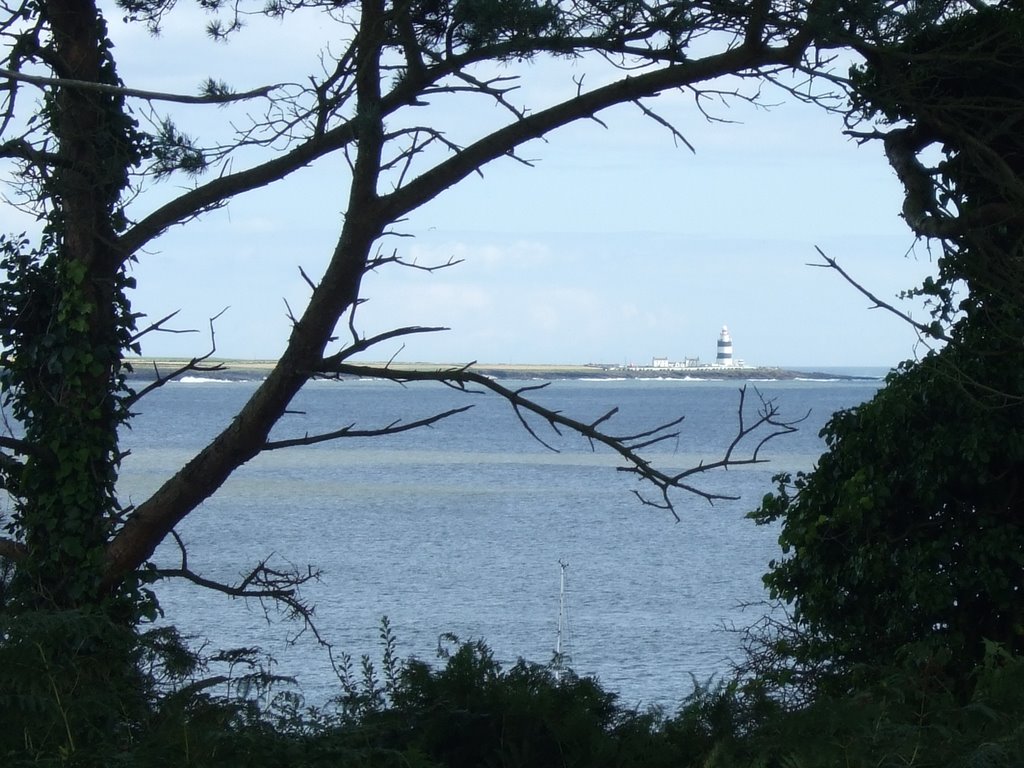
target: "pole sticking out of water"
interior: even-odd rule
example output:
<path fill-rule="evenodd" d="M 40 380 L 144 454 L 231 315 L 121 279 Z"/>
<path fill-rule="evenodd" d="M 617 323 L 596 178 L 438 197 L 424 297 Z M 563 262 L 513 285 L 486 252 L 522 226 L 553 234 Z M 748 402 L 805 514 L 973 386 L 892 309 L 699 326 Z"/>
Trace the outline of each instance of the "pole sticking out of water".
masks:
<path fill-rule="evenodd" d="M 559 558 L 560 577 L 559 613 L 556 640 L 556 646 L 551 666 L 556 680 L 560 681 L 563 675 L 569 671 L 572 659 L 569 652 L 570 642 L 570 637 L 567 600 L 567 581 L 566 572 L 569 564 Z"/>

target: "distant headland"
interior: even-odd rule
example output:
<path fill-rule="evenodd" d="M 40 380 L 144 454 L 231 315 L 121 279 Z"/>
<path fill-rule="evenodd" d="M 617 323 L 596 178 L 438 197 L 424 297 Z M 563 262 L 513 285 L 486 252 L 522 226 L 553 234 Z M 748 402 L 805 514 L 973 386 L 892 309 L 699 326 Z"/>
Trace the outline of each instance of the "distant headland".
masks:
<path fill-rule="evenodd" d="M 861 376 L 820 371 L 792 370 L 779 367 L 751 366 L 733 356 L 733 341 L 727 325 L 722 327 L 717 340 L 717 353 L 714 363 L 704 363 L 697 357 L 687 357 L 680 361 L 671 361 L 666 357 L 654 357 L 649 365 L 592 363 L 582 364 L 484 364 L 474 363 L 470 366 L 475 373 L 497 379 L 583 380 L 588 379 L 614 380 L 619 379 L 735 380 L 740 381 L 791 380 L 832 381 L 877 380 L 876 376 Z M 226 379 L 262 379 L 273 368 L 275 361 L 241 360 L 207 360 L 202 363 L 203 371 L 194 371 L 188 374 Z M 158 375 L 165 376 L 187 364 L 185 359 L 140 359 L 135 362 L 133 377 L 153 379 Z M 396 371 L 409 370 L 446 371 L 467 367 L 465 363 L 395 362 L 366 362 L 368 368 L 389 368 Z"/>
<path fill-rule="evenodd" d="M 824 371 L 793 370 L 777 367 L 735 367 L 704 366 L 697 368 L 659 368 L 597 363 L 579 364 L 531 364 L 481 363 L 470 366 L 474 372 L 497 379 L 582 380 L 590 379 L 619 380 L 627 379 L 638 380 L 652 379 L 665 380 L 820 380 L 870 380 L 877 377 L 851 375 Z M 190 372 L 186 375 L 224 379 L 249 380 L 264 378 L 275 365 L 275 361 L 262 360 L 208 359 L 201 364 L 205 370 Z M 134 369 L 131 378 L 153 380 L 157 374 L 165 376 L 187 364 L 185 359 L 138 358 L 131 360 Z M 410 362 L 406 363 L 365 362 L 368 367 L 377 368 L 388 367 L 396 371 L 409 370 L 451 370 L 465 367 L 465 363 Z"/>

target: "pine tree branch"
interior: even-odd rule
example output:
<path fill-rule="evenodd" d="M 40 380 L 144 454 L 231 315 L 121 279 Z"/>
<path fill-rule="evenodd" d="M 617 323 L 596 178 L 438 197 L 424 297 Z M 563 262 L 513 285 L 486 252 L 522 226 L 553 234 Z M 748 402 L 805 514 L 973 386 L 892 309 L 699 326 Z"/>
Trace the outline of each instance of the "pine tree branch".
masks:
<path fill-rule="evenodd" d="M 208 104 L 227 104 L 267 96 L 275 90 L 282 88 L 286 84 L 274 84 L 238 93 L 212 93 L 200 95 L 187 95 L 133 88 L 91 81 L 28 74 L 0 66 L 0 78 L 45 87 L 66 88 L 90 90 L 106 93 L 112 93 L 145 100 L 199 105 Z"/>

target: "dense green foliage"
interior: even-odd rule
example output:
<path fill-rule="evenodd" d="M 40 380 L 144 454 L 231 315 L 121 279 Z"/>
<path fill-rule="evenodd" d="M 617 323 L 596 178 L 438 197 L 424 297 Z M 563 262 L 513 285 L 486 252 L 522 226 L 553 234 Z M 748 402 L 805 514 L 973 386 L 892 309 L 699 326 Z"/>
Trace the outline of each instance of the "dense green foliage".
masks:
<path fill-rule="evenodd" d="M 829 448 L 812 473 L 780 478 L 780 487 L 753 516 L 763 522 L 781 520 L 784 556 L 764 579 L 774 595 L 792 604 L 800 639 L 785 650 L 795 665 L 827 666 L 831 674 L 869 674 L 879 661 L 922 652 L 949 671 L 963 693 L 975 684 L 970 675 L 991 640 L 1016 653 L 1024 650 L 1024 350 L 1024 48 L 1024 14 L 1014 1 L 924 31 L 900 48 L 870 52 L 867 65 L 854 73 L 856 111 L 862 116 L 902 124 L 885 135 L 886 150 L 906 189 L 905 217 L 918 233 L 938 239 L 938 275 L 916 292 L 932 299 L 935 319 L 930 331 L 945 338 L 945 346 L 889 376 L 886 387 L 865 405 L 835 415 L 823 431 Z M 941 149 L 941 161 L 928 168 L 918 155 L 932 145 Z"/>
<path fill-rule="evenodd" d="M 878 679 L 852 696 L 822 696 L 795 712 L 733 684 L 700 685 L 675 713 L 631 710 L 594 680 L 565 676 L 557 680 L 549 668 L 521 661 L 504 668 L 481 642 L 460 644 L 438 667 L 418 660 L 399 662 L 387 649 L 380 670 L 364 658 L 359 675 L 342 677 L 336 701 L 313 710 L 286 683 L 261 672 L 251 649 L 220 655 L 234 672 L 211 677 L 203 661 L 184 650 L 172 630 L 151 633 L 138 642 L 99 616 L 38 615 L 30 627 L 25 622 L 0 651 L 0 701 L 7 715 L 0 736 L 0 758 L 5 766 L 290 766 L 417 766 L 421 768 L 474 768 L 478 766 L 559 766 L 641 768 L 716 766 L 886 766 L 1019 765 L 1024 743 L 1019 714 L 1024 708 L 1024 662 L 989 645 L 970 700 L 961 702 L 934 667 L 914 662 L 880 666 Z M 111 677 L 96 646 L 134 647 L 138 665 L 134 677 Z M 121 706 L 110 708 L 112 694 Z"/>
<path fill-rule="evenodd" d="M 823 431 L 829 447 L 811 474 L 783 479 L 779 493 L 766 499 L 757 515 L 760 520 L 784 519 L 780 541 L 787 556 L 774 564 L 766 580 L 774 595 L 795 603 L 795 620 L 809 629 L 805 647 L 794 650 L 805 661 L 824 660 L 843 668 L 891 659 L 903 647 L 916 641 L 934 645 L 965 672 L 983 655 L 985 639 L 1001 642 L 1018 652 L 1023 649 L 1024 601 L 1018 590 L 1024 576 L 1024 551 L 1019 513 L 1024 495 L 1024 418 L 1019 407 L 993 408 L 955 379 L 959 348 L 952 348 L 896 372 L 873 400 L 857 408 L 836 414 Z M 967 358 L 973 375 L 981 373 L 976 360 Z"/>
<path fill-rule="evenodd" d="M 133 633 L 97 612 L 38 610 L 14 620 L 4 617 L 0 622 L 3 642 L 0 646 L 0 710 L 3 714 L 3 727 L 0 731 L 0 761 L 5 765 L 34 764 L 101 764 L 113 753 L 113 746 L 128 743 L 148 715 L 147 684 L 137 661 L 138 638 Z"/>

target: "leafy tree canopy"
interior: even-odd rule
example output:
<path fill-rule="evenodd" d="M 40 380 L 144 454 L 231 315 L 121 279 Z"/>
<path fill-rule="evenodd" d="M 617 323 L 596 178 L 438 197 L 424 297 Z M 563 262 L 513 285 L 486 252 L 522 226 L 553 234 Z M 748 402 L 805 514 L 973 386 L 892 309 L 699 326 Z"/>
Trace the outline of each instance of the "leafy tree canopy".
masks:
<path fill-rule="evenodd" d="M 865 48 L 867 64 L 853 73 L 854 116 L 879 119 L 890 127 L 860 136 L 882 140 L 906 191 L 904 217 L 920 236 L 934 238 L 939 249 L 938 274 L 916 291 L 933 301 L 934 322 L 919 329 L 945 346 L 894 373 L 872 401 L 834 416 L 823 432 L 829 448 L 812 473 L 780 478 L 780 489 L 753 514 L 759 522 L 782 521 L 781 541 L 785 554 L 764 578 L 772 593 L 793 605 L 795 622 L 805 636 L 791 650 L 799 661 L 849 671 L 852 665 L 878 663 L 911 644 L 925 644 L 963 676 L 983 656 L 985 639 L 1019 652 L 1024 648 L 1024 483 L 1024 249 L 1024 15 L 1018 2 L 1009 2 L 928 27 L 898 47 Z"/>

